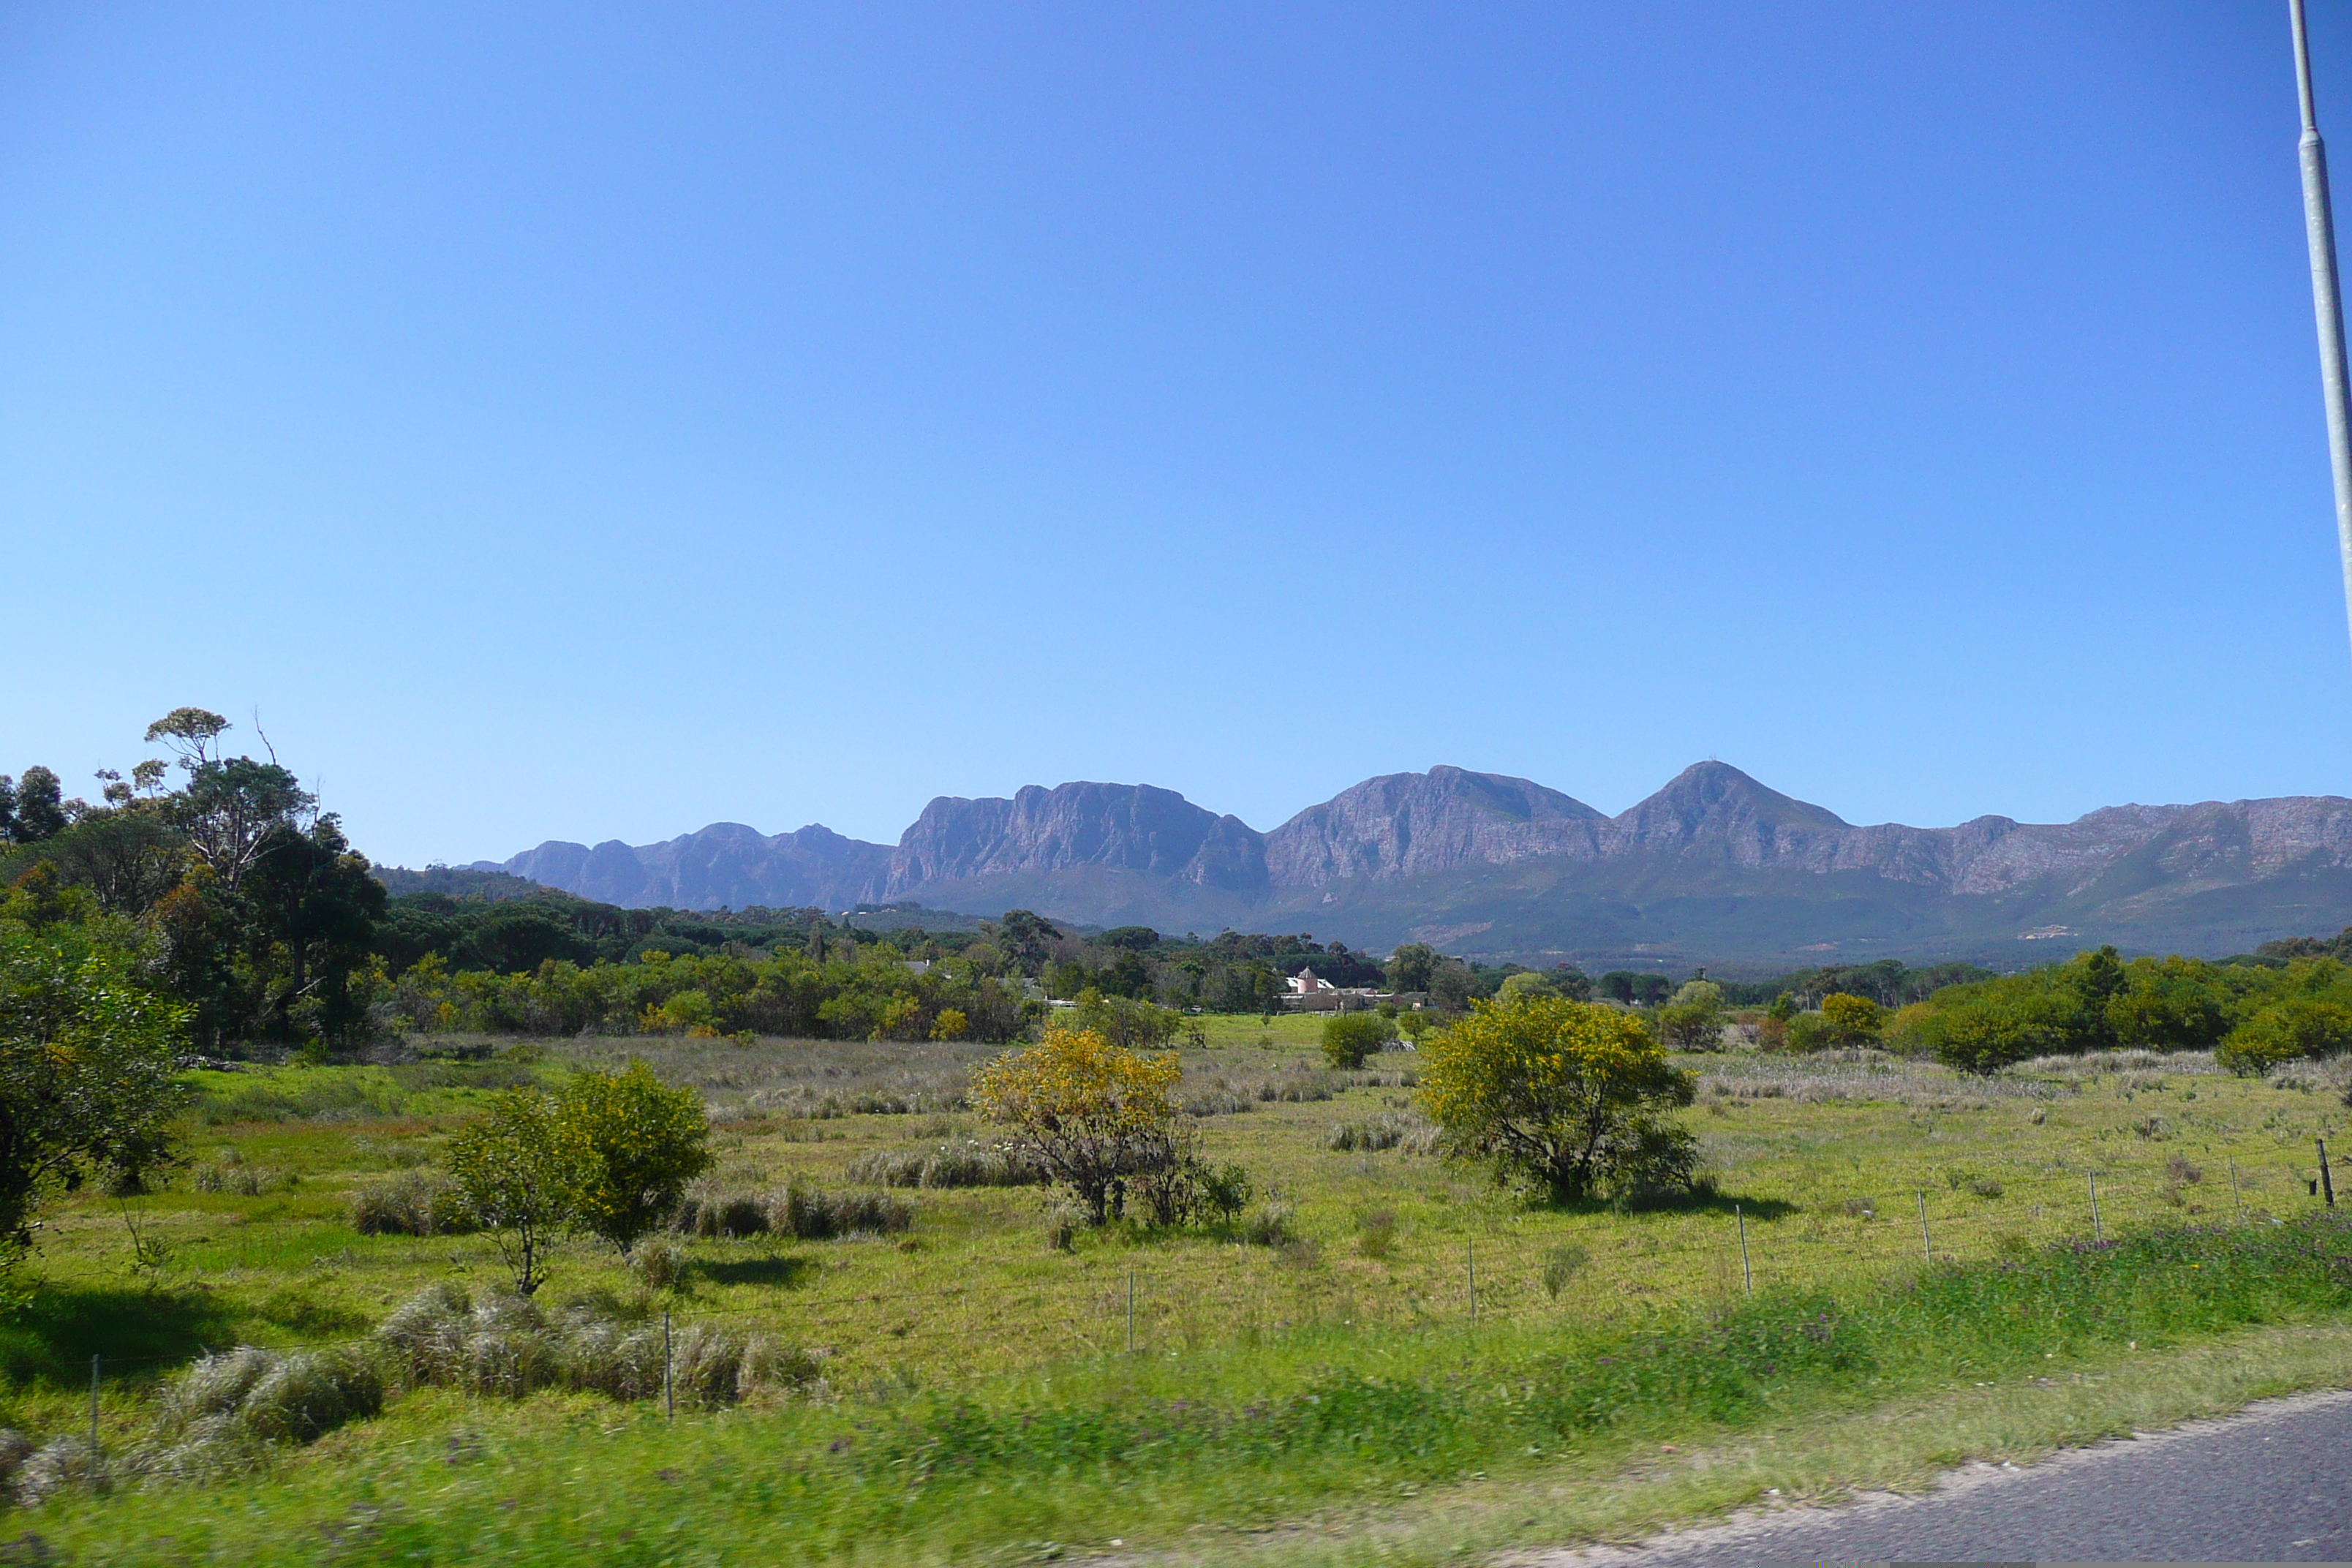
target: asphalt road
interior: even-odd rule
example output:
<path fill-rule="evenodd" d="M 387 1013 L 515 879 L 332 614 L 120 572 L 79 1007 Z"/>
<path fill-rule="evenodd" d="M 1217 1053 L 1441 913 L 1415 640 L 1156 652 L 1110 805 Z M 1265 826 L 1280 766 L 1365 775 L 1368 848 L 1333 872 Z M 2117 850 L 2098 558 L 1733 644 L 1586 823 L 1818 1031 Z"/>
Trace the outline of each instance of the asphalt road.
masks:
<path fill-rule="evenodd" d="M 1771 1561 L 2352 1562 L 2352 1393 L 2333 1393 L 2270 1402 L 2235 1416 L 2061 1454 L 2021 1468 L 1977 1466 L 1957 1473 L 1936 1491 L 1913 1498 L 1874 1497 L 1846 1508 L 1772 1511 L 1700 1530 L 1656 1537 L 1629 1549 L 1590 1549 L 1537 1559 L 1547 1565 L 1640 1563 L 1645 1568 L 1700 1568 Z"/>

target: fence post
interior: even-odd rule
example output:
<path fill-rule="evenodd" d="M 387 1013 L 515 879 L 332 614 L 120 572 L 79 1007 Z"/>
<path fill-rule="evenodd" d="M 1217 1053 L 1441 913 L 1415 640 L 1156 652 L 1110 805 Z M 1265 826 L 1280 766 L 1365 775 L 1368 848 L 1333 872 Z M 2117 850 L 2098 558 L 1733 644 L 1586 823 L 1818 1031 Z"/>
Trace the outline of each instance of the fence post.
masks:
<path fill-rule="evenodd" d="M 89 1441 L 94 1460 L 100 1456 L 100 1356 L 93 1353 L 91 1363 L 89 1404 Z"/>
<path fill-rule="evenodd" d="M 1916 1190 L 1922 1234 L 1923 1255 L 1927 1261 L 1932 1263 L 1932 1245 L 1929 1232 L 1927 1213 L 1925 1203 L 1924 1190 Z"/>
<path fill-rule="evenodd" d="M 1134 1272 L 1131 1268 L 1127 1271 L 1126 1287 L 1126 1349 L 1131 1355 L 1135 1349 L 1134 1315 Z"/>
<path fill-rule="evenodd" d="M 2094 1222 L 2095 1245 L 2103 1245 L 2103 1234 L 2096 1194 L 2095 1172 L 2087 1173 L 2088 1177 L 2091 1212 Z"/>
<path fill-rule="evenodd" d="M 2321 1184 L 2326 1205 L 2332 1207 L 2335 1204 L 2331 1173 L 2325 1139 L 2315 1139 L 2319 1165 Z"/>
<path fill-rule="evenodd" d="M 663 1384 L 667 1419 L 675 1420 L 674 1367 L 671 1315 L 669 1309 L 665 1309 L 663 1318 L 665 1361 Z"/>
<path fill-rule="evenodd" d="M 1466 1243 L 1469 1313 L 1470 1325 L 1475 1329 L 1477 1321 L 1477 1301 L 1475 1285 L 1475 1239 Z"/>
<path fill-rule="evenodd" d="M 1735 1215 L 1738 1229 L 1738 1238 L 1745 1291 L 1751 1296 L 1753 1291 L 1752 1272 L 1750 1268 L 1748 1250 L 1745 1234 L 1744 1211 L 1741 1205 L 1735 1204 Z"/>
<path fill-rule="evenodd" d="M 2241 1187 L 2233 1156 L 2229 1161 L 2232 1188 L 2233 1199 L 2239 1222 L 2242 1224 L 2245 1218 Z"/>

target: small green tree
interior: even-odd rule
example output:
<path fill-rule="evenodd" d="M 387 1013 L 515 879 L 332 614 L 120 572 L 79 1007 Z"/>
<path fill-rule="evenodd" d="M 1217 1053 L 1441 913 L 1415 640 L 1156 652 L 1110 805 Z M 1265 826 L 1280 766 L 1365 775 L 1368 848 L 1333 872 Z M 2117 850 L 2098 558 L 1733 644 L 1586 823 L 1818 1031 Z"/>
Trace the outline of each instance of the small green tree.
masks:
<path fill-rule="evenodd" d="M 1090 985 L 1079 991 L 1068 1020 L 1076 1029 L 1098 1031 L 1116 1047 L 1131 1049 L 1161 1047 L 1173 1039 L 1183 1023 L 1183 1015 L 1149 1001 L 1106 994 Z"/>
<path fill-rule="evenodd" d="M 1507 974 L 1497 986 L 1496 1000 L 1507 1002 L 1529 995 L 1558 995 L 1561 994 L 1542 975 L 1530 970 Z"/>
<path fill-rule="evenodd" d="M 1509 1004 L 1474 1003 L 1470 1015 L 1423 1047 L 1421 1101 L 1455 1155 L 1492 1161 L 1499 1178 L 1522 1177 L 1546 1189 L 1556 1202 L 1578 1201 L 1599 1194 L 1687 1187 L 1696 1168 L 1696 1142 L 1688 1131 L 1664 1119 L 1666 1111 L 1693 1103 L 1696 1080 L 1670 1063 L 1640 1018 L 1606 1005 L 1538 996 Z"/>
<path fill-rule="evenodd" d="M 1724 1014 L 1724 993 L 1720 985 L 1701 978 L 1685 984 L 1675 994 L 1672 1001 L 1661 1008 L 1655 1020 L 1658 1031 L 1668 1045 L 1681 1050 L 1712 1050 L 1720 1047 Z"/>
<path fill-rule="evenodd" d="M 149 992 L 135 980 L 129 954 L 91 942 L 80 929 L 64 925 L 37 934 L 8 921 L 0 924 L 0 1262 L 22 1253 L 31 1243 L 43 1194 L 79 1187 L 101 1170 L 138 1173 L 164 1163 L 183 1095 L 172 1079 L 174 1047 L 182 1033 L 187 1009 Z"/>
<path fill-rule="evenodd" d="M 558 1136 L 572 1156 L 572 1217 L 575 1225 L 627 1254 L 640 1237 L 665 1222 L 675 1210 L 688 1184 L 710 1168 L 709 1125 L 700 1098 L 692 1089 L 666 1086 L 643 1061 L 633 1061 L 622 1073 L 582 1072 L 565 1085 L 555 1104 Z"/>
<path fill-rule="evenodd" d="M 460 1128 L 451 1141 L 448 1163 L 463 1203 L 475 1223 L 492 1234 L 512 1275 L 518 1294 L 529 1297 L 544 1282 L 547 1252 L 560 1231 L 573 1219 L 580 1161 L 560 1123 L 555 1098 L 538 1089 L 522 1089 L 499 1094 L 488 1115 Z"/>
<path fill-rule="evenodd" d="M 1359 1068 L 1395 1034 L 1393 1023 L 1374 1012 L 1336 1014 L 1324 1022 L 1321 1038 L 1322 1050 L 1332 1066 L 1349 1070 Z"/>

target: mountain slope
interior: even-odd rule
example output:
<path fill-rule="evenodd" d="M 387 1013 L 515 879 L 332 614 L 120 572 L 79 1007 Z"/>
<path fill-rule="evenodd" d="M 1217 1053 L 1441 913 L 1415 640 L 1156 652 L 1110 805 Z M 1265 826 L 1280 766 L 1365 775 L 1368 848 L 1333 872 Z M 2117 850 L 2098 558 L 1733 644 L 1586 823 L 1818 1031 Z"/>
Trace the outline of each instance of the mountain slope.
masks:
<path fill-rule="evenodd" d="M 2104 808 L 2068 824 L 2033 825 L 1990 816 L 1946 828 L 1854 825 L 1710 760 L 1614 817 L 1531 781 L 1445 767 L 1368 779 L 1264 834 L 1155 786 L 1083 783 L 1023 789 L 1010 798 L 935 798 L 893 847 L 848 839 L 816 826 L 771 837 L 726 823 L 655 846 L 546 844 L 494 868 L 609 901 L 691 908 L 847 904 L 891 898 L 986 915 L 1023 906 L 1070 920 L 1202 931 L 1307 927 L 1374 950 L 1413 939 L 1475 954 L 1592 963 L 1763 965 L 1888 956 L 1962 956 L 2011 964 L 2090 942 L 2213 953 L 2352 922 L 2352 802 L 2335 796 Z"/>

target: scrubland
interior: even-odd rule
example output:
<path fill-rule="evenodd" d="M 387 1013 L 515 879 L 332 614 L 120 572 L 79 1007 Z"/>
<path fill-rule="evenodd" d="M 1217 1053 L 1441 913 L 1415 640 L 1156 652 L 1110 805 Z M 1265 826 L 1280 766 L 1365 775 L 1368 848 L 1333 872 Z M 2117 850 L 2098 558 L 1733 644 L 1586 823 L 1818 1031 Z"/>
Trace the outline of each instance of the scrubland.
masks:
<path fill-rule="evenodd" d="M 988 1562 L 1095 1554 L 1412 1561 L 1605 1532 L 1800 1488 L 1827 1491 L 2001 1447 L 2019 1452 L 2133 1421 L 2346 1374 L 2352 1250 L 2313 1194 L 2315 1146 L 2347 1113 L 2328 1069 L 2237 1079 L 2200 1054 L 2051 1058 L 1981 1080 L 1879 1054 L 1689 1056 L 1711 1188 L 1694 1202 L 1645 1210 L 1547 1208 L 1435 1156 L 1412 1104 L 1414 1055 L 1392 1049 L 1354 1073 L 1324 1068 L 1307 1020 L 1217 1019 L 1183 1050 L 1186 1094 L 1208 1158 L 1245 1165 L 1258 1191 L 1229 1225 L 1071 1231 L 1037 1187 L 1007 1184 L 961 1092 L 985 1047 L 695 1039 L 430 1041 L 413 1063 L 204 1073 L 187 1165 L 158 1192 L 58 1204 L 5 1329 L 0 1422 L 41 1440 L 87 1427 L 91 1356 L 99 1356 L 100 1445 L 124 1450 L 156 1423 L 159 1393 L 195 1355 L 233 1346 L 380 1348 L 379 1325 L 423 1289 L 452 1284 L 488 1301 L 506 1278 L 493 1239 L 475 1234 L 366 1234 L 352 1222 L 387 1184 L 428 1180 L 448 1132 L 497 1088 L 635 1056 L 705 1095 L 719 1163 L 652 1278 L 583 1241 L 560 1250 L 543 1307 L 592 1299 L 621 1332 L 757 1336 L 779 1373 L 675 1414 L 639 1382 L 492 1394 L 446 1382 L 390 1392 L 382 1415 L 258 1453 L 239 1475 L 59 1489 L 0 1525 L 77 1561 Z M 1908 1436 L 1874 1448 L 1842 1426 L 1893 1401 Z M 2207 1369 L 2164 1382 L 2144 1359 L 2162 1352 Z M 1693 1472 L 1695 1452 L 1745 1456 Z"/>

